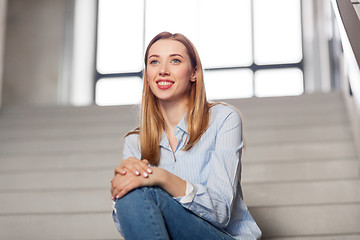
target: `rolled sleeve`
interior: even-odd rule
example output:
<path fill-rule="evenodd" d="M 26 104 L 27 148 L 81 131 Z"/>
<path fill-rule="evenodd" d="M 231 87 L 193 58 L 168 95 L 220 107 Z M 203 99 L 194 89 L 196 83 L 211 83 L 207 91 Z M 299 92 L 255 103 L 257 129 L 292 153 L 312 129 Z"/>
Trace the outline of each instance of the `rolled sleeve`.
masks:
<path fill-rule="evenodd" d="M 182 204 L 187 204 L 192 202 L 194 198 L 196 193 L 196 189 L 195 185 L 194 185 L 188 181 L 186 181 L 186 192 L 185 196 L 174 198 Z"/>

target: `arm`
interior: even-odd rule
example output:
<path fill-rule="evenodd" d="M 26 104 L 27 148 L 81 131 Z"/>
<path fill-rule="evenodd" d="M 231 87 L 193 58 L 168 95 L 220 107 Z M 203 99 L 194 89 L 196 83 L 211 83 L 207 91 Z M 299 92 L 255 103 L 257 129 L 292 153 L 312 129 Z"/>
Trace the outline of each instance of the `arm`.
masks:
<path fill-rule="evenodd" d="M 210 171 L 207 177 L 207 181 L 205 185 L 197 184 L 193 184 L 194 188 L 193 198 L 183 203 L 180 201 L 183 206 L 194 212 L 194 213 L 210 222 L 214 225 L 220 227 L 225 227 L 228 223 L 230 219 L 230 213 L 237 190 L 240 179 L 241 165 L 241 153 L 243 145 L 241 120 L 240 115 L 234 111 L 229 113 L 218 129 L 216 136 L 215 150 L 211 154 L 208 162 Z"/>
<path fill-rule="evenodd" d="M 186 185 L 186 181 L 167 171 L 163 169 L 159 168 L 152 168 L 152 174 L 147 177 L 141 177 L 133 172 L 123 175 L 119 174 L 115 174 L 115 175 L 111 182 L 111 190 L 112 198 L 120 198 L 124 196 L 129 192 L 134 189 L 145 186 L 159 186 L 169 193 L 171 196 L 177 197 L 185 195 Z"/>
<path fill-rule="evenodd" d="M 172 196 L 177 197 L 185 195 L 186 181 L 185 181 L 173 174 L 163 169 L 149 167 L 147 160 L 139 160 L 141 156 L 140 149 L 138 143 L 139 142 L 138 135 L 131 135 L 125 138 L 123 153 L 124 160 L 121 163 L 115 170 L 114 177 L 111 182 L 111 193 L 113 198 L 121 198 L 133 189 L 144 186 L 160 186 Z M 143 174 L 148 173 L 150 174 Z"/>

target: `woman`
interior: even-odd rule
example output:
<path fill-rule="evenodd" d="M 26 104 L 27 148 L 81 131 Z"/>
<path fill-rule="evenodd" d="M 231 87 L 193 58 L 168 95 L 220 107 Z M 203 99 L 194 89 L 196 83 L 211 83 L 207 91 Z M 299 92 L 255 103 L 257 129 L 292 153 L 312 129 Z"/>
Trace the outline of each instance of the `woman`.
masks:
<path fill-rule="evenodd" d="M 124 147 L 124 159 L 116 169 L 111 188 L 112 197 L 115 202 L 113 216 L 116 226 L 126 240 L 133 239 L 207 239 L 259 239 L 261 232 L 251 216 L 243 200 L 240 182 L 241 164 L 241 155 L 243 146 L 241 118 L 236 110 L 224 104 L 211 104 L 206 101 L 202 66 L 196 50 L 192 43 L 183 35 L 164 32 L 154 37 L 149 44 L 145 53 L 145 66 L 141 113 L 140 127 L 126 135 Z"/>

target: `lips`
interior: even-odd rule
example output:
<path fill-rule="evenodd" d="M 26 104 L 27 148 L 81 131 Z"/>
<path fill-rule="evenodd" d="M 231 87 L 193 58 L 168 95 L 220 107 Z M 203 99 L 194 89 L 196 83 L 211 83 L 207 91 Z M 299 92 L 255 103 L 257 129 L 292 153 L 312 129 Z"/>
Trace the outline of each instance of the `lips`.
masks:
<path fill-rule="evenodd" d="M 160 79 L 156 81 L 156 85 L 157 83 L 158 88 L 163 90 L 171 88 L 174 83 L 175 82 L 167 79 Z"/>

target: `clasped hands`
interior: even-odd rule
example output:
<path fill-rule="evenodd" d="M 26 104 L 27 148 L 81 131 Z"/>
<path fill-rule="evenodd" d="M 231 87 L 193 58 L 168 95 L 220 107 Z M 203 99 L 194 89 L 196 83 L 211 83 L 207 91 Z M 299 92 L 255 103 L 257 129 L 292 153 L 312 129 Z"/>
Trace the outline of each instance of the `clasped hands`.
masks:
<path fill-rule="evenodd" d="M 156 168 L 152 168 L 148 166 L 148 160 L 140 160 L 134 157 L 130 157 L 123 160 L 119 166 L 115 168 L 114 172 L 114 176 L 111 182 L 111 191 L 112 199 L 116 199 L 121 198 L 134 189 L 145 186 L 153 186 L 158 184 L 154 176 L 154 172 L 158 172 Z"/>

